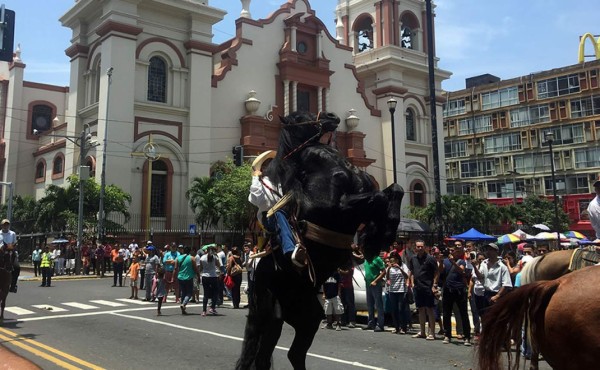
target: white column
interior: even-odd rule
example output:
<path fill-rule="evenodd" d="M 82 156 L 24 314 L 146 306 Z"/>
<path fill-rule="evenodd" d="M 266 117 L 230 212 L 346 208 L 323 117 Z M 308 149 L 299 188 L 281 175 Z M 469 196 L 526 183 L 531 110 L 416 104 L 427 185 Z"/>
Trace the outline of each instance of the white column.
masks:
<path fill-rule="evenodd" d="M 320 112 L 324 110 L 323 107 L 322 101 L 323 97 L 323 89 L 325 88 L 318 88 L 318 101 L 317 111 Z"/>
<path fill-rule="evenodd" d="M 241 0 L 242 6 L 242 10 L 240 16 L 240 17 L 245 18 L 251 18 L 251 14 L 249 10 L 249 8 L 251 0 Z"/>
<path fill-rule="evenodd" d="M 356 41 L 355 34 L 353 31 L 350 31 L 348 35 L 347 45 L 353 48 L 354 54 L 357 54 L 358 52 L 358 46 Z"/>
<path fill-rule="evenodd" d="M 293 81 L 292 84 L 292 111 L 296 111 L 297 109 L 297 86 L 298 82 L 297 81 Z"/>
<path fill-rule="evenodd" d="M 316 48 L 317 56 L 316 54 L 317 59 L 321 58 L 322 52 L 322 35 L 323 37 L 322 31 L 319 31 L 318 35 L 317 36 L 317 43 Z"/>
<path fill-rule="evenodd" d="M 378 34 L 379 32 L 377 28 L 377 26 L 374 22 L 374 24 L 372 24 L 373 34 L 373 48 L 376 48 L 380 46 L 378 40 Z"/>
<path fill-rule="evenodd" d="M 324 110 L 328 110 L 330 106 L 330 89 L 328 88 L 324 88 L 325 92 L 325 105 Z"/>
<path fill-rule="evenodd" d="M 296 26 L 292 26 L 291 29 L 291 50 L 294 52 L 296 52 L 296 40 L 297 28 Z"/>
<path fill-rule="evenodd" d="M 289 85 L 290 81 L 288 80 L 284 80 L 284 114 L 285 116 L 289 115 L 290 112 L 289 107 L 290 109 L 289 102 L 290 98 L 289 93 Z"/>

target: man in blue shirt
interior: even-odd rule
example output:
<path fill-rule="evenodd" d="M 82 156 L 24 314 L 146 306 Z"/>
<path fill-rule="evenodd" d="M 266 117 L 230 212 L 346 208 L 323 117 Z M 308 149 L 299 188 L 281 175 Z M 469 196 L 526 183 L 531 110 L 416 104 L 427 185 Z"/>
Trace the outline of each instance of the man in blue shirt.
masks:
<path fill-rule="evenodd" d="M 175 292 L 176 302 L 179 302 L 179 285 L 176 278 L 175 270 L 175 262 L 180 255 L 180 254 L 177 250 L 177 246 L 173 241 L 170 245 L 170 250 L 164 254 L 162 262 L 165 270 L 165 285 L 167 294 L 163 297 L 163 302 L 167 302 L 167 296 L 171 288 L 173 288 Z"/>
<path fill-rule="evenodd" d="M 442 293 L 443 315 L 443 321 L 445 336 L 443 343 L 448 344 L 452 337 L 451 317 L 453 305 L 456 303 L 461 317 L 463 332 L 465 337 L 464 346 L 471 346 L 471 340 L 470 336 L 471 330 L 467 308 L 467 292 L 468 284 L 472 270 L 467 268 L 466 262 L 463 258 L 465 254 L 462 245 L 457 245 L 449 248 L 449 256 L 443 261 L 444 267 L 445 282 Z"/>

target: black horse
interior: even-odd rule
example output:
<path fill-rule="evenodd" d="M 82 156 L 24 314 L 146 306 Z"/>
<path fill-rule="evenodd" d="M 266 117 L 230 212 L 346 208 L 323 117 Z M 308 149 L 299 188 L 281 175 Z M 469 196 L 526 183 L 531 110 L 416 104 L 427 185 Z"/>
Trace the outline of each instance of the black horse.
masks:
<path fill-rule="evenodd" d="M 364 254 L 369 259 L 393 242 L 400 219 L 400 207 L 404 193 L 400 185 L 394 184 L 382 191 L 378 190 L 372 177 L 351 164 L 333 148 L 319 141 L 323 135 L 336 129 L 340 121 L 336 114 L 323 112 L 317 116 L 309 113 L 295 113 L 280 119 L 283 123 L 277 155 L 263 173 L 275 183 L 281 184 L 284 193 L 292 195 L 287 207 L 288 214 L 296 215 L 296 225 L 311 262 L 309 267 L 299 272 L 278 250 L 260 260 L 255 271 L 255 287 L 248 314 L 241 356 L 237 362 L 236 369 L 268 369 L 271 365 L 272 354 L 280 337 L 284 321 L 295 329 L 295 337 L 287 356 L 294 369 L 305 369 L 305 360 L 324 313 L 317 296 L 318 289 L 339 267 L 349 265 L 351 256 L 350 247 L 355 234 L 361 225 Z"/>
<path fill-rule="evenodd" d="M 6 299 L 8 295 L 11 282 L 13 268 L 13 264 L 11 260 L 10 255 L 5 244 L 0 242 L 0 325 L 4 319 L 4 312 L 6 303 Z"/>

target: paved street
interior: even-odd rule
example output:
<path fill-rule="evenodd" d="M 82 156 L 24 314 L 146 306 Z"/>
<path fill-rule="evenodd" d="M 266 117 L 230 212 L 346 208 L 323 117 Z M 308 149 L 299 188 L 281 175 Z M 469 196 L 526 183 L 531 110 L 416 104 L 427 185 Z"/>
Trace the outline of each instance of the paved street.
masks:
<path fill-rule="evenodd" d="M 194 304 L 188 306 L 189 316 L 181 316 L 178 304 L 170 302 L 163 306 L 163 316 L 156 317 L 156 303 L 129 300 L 130 287 L 111 287 L 113 278 L 93 279 L 55 280 L 50 288 L 39 287 L 39 281 L 22 281 L 19 285 L 19 294 L 9 294 L 5 321 L 0 330 L 0 343 L 6 348 L 28 359 L 43 369 L 77 368 L 106 369 L 144 369 L 177 368 L 232 369 L 240 351 L 246 313 L 245 309 L 233 310 L 228 302 L 218 310 L 219 316 L 200 317 L 201 306 Z M 306 362 L 309 369 L 444 369 L 473 369 L 473 349 L 457 344 L 443 345 L 441 341 L 428 342 L 386 332 L 378 333 L 356 329 L 345 329 L 340 332 L 320 329 Z M 285 353 L 293 338 L 293 330 L 286 324 L 278 348 L 274 354 L 274 369 L 290 369 Z"/>

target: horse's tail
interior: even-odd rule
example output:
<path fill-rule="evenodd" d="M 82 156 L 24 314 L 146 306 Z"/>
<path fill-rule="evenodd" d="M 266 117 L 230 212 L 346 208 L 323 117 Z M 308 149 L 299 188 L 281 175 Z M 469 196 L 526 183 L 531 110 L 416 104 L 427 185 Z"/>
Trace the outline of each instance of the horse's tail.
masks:
<path fill-rule="evenodd" d="M 500 356 L 503 349 L 507 350 L 508 364 L 508 369 L 518 369 L 520 357 L 520 347 L 522 340 L 521 332 L 524 322 L 529 322 L 530 330 L 530 345 L 534 353 L 538 352 L 537 338 L 543 335 L 545 312 L 549 302 L 559 285 L 559 281 L 554 280 L 534 283 L 520 287 L 503 297 L 486 311 L 482 321 L 482 333 L 477 353 L 479 366 L 483 370 L 500 370 Z M 511 346 L 511 339 L 515 339 L 517 351 L 517 355 L 514 361 L 510 350 Z"/>

